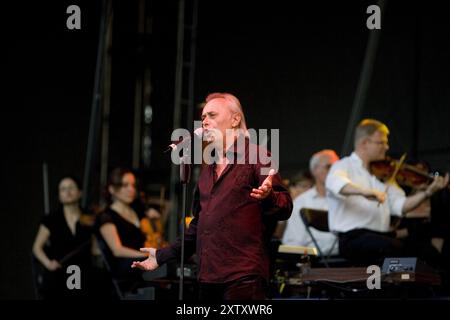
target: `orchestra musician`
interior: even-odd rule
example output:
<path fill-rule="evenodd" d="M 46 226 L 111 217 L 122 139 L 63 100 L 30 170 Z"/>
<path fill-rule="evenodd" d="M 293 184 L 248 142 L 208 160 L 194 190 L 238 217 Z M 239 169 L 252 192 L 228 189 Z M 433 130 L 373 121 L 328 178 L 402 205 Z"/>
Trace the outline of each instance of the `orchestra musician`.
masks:
<path fill-rule="evenodd" d="M 326 184 L 329 209 L 329 224 L 331 230 L 338 233 L 340 253 L 352 261 L 366 265 L 380 263 L 382 258 L 388 256 L 400 256 L 409 255 L 421 257 L 425 259 L 436 254 L 436 249 L 430 245 L 420 249 L 408 247 L 404 241 L 396 238 L 396 234 L 390 231 L 390 215 L 401 216 L 419 206 L 425 199 L 429 198 L 436 192 L 442 189 L 448 184 L 449 176 L 436 176 L 425 189 L 413 195 L 408 196 L 394 183 L 384 183 L 370 172 L 370 162 L 385 159 L 386 153 L 389 148 L 388 137 L 389 131 L 386 125 L 374 119 L 363 119 L 356 128 L 354 139 L 354 150 L 350 156 L 345 157 L 333 164 L 327 177 Z"/>
<path fill-rule="evenodd" d="M 80 184 L 76 178 L 68 176 L 61 179 L 58 185 L 58 189 L 59 201 L 61 205 L 57 210 L 43 217 L 33 245 L 33 254 L 37 259 L 45 268 L 43 275 L 43 281 L 40 294 L 42 299 L 59 299 L 67 297 L 87 296 L 87 276 L 80 278 L 83 281 L 81 290 L 69 290 L 66 284 L 67 276 L 65 268 L 70 265 L 77 265 L 82 269 L 85 275 L 88 275 L 91 268 L 91 251 L 94 216 L 83 212 L 79 204 L 81 194 Z"/>
<path fill-rule="evenodd" d="M 126 279 L 122 281 L 124 290 L 130 290 L 143 285 L 141 272 L 128 268 L 132 260 L 147 258 L 148 254 L 139 250 L 139 249 L 147 244 L 151 244 L 157 246 L 163 247 L 162 230 L 161 225 L 153 223 L 161 216 L 156 210 L 146 210 L 145 206 L 139 201 L 137 201 L 137 195 L 136 178 L 132 171 L 125 168 L 115 168 L 109 175 L 106 191 L 106 195 L 109 206 L 97 217 L 97 229 L 100 237 L 106 244 L 106 250 L 105 254 L 109 259 L 109 263 L 114 277 Z"/>

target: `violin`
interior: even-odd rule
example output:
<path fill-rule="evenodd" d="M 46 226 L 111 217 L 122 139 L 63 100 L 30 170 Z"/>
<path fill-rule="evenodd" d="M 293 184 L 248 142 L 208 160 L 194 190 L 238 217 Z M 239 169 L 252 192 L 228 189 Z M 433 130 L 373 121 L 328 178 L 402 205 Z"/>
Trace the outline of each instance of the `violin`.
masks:
<path fill-rule="evenodd" d="M 79 221 L 82 226 L 91 227 L 93 227 L 95 223 L 96 217 L 96 215 L 94 214 L 82 213 L 80 216 Z"/>
<path fill-rule="evenodd" d="M 163 236 L 163 229 L 162 224 L 160 219 L 154 218 L 143 217 L 140 222 L 140 228 L 142 232 L 146 235 L 145 247 L 150 247 L 159 249 L 164 247 L 168 245 Z"/>
<path fill-rule="evenodd" d="M 392 178 L 396 181 L 399 185 L 408 187 L 415 188 L 422 186 L 422 185 L 431 183 L 435 177 L 439 173 L 430 173 L 425 170 L 413 165 L 404 163 L 403 161 L 394 159 L 390 157 L 386 157 L 384 160 L 374 161 L 370 163 L 370 169 L 371 173 L 381 180 L 386 181 Z"/>

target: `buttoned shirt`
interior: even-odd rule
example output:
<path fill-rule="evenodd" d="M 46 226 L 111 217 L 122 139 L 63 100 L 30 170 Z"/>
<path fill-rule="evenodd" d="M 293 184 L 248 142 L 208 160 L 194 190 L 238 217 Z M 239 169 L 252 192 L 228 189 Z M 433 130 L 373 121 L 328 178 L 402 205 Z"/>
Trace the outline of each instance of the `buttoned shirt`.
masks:
<path fill-rule="evenodd" d="M 286 229 L 282 240 L 283 244 L 310 247 L 315 247 L 311 237 L 306 230 L 305 226 L 300 216 L 300 209 L 307 208 L 328 211 L 327 197 L 319 195 L 315 186 L 311 188 L 294 199 L 293 206 L 293 212 L 287 223 Z M 335 242 L 337 237 L 333 233 L 320 231 L 312 227 L 310 229 L 313 236 L 316 240 L 320 248 L 324 254 L 328 254 L 333 247 L 331 254 L 336 255 L 338 254 L 338 247 Z"/>
<path fill-rule="evenodd" d="M 345 157 L 333 164 L 326 179 L 326 183 L 329 212 L 329 224 L 330 230 L 340 232 L 346 232 L 355 229 L 367 229 L 380 232 L 385 232 L 389 231 L 391 215 L 401 216 L 403 206 L 406 199 L 404 191 L 396 185 L 390 184 L 389 187 L 368 171 L 363 165 L 361 158 L 354 151 L 349 157 Z M 345 196 L 339 193 L 348 182 L 365 189 L 373 189 L 383 192 L 387 192 L 387 200 L 382 204 L 376 201 L 370 200 L 360 195 L 351 195 Z"/>
<path fill-rule="evenodd" d="M 275 218 L 281 220 L 288 219 L 292 211 L 292 200 L 288 192 L 282 185 L 280 174 L 275 174 L 273 178 L 273 190 L 266 199 L 259 200 L 250 196 L 252 188 L 258 188 L 268 176 L 261 174 L 261 168 L 269 166 L 261 164 L 258 160 L 254 164 L 248 159 L 254 159 L 255 154 L 249 154 L 249 142 L 246 138 L 244 148 L 233 148 L 235 159 L 245 159 L 244 164 L 240 161 L 235 161 L 227 165 L 218 178 L 214 164 L 205 166 L 201 171 L 193 203 L 194 216 L 185 235 L 185 244 L 186 258 L 196 252 L 198 259 L 198 276 L 200 282 L 209 283 L 222 283 L 235 280 L 248 275 L 259 275 L 265 278 L 269 278 L 269 260 L 267 247 L 264 242 L 264 235 L 266 230 L 265 217 Z M 180 238 L 169 247 L 157 250 L 156 256 L 158 265 L 180 256 Z"/>

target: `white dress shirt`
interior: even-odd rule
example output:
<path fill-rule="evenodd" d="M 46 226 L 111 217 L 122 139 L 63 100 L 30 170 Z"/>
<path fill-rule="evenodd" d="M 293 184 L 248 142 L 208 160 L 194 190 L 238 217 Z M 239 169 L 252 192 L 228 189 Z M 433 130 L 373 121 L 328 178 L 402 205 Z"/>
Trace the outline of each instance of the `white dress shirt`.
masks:
<path fill-rule="evenodd" d="M 363 196 L 357 195 L 344 196 L 339 193 L 342 188 L 350 182 L 357 186 L 367 189 L 375 189 L 382 192 L 386 192 L 386 184 L 382 182 L 364 168 L 362 160 L 354 151 L 349 157 L 345 157 L 333 164 L 327 177 L 326 182 L 327 194 L 329 209 L 329 224 L 330 230 L 340 232 L 346 232 L 355 229 L 363 228 L 381 232 L 385 232 L 389 231 L 390 223 L 390 215 L 395 215 L 400 216 L 402 213 L 402 208 L 406 199 L 404 191 L 395 185 L 390 185 L 387 189 L 387 198 L 385 202 L 379 205 L 377 201 L 369 200 Z"/>
<path fill-rule="evenodd" d="M 293 202 L 293 211 L 291 216 L 287 222 L 287 226 L 282 239 L 282 243 L 288 245 L 295 245 L 300 246 L 315 247 L 315 246 L 310 236 L 307 232 L 299 213 L 301 208 L 308 208 L 322 210 L 328 210 L 327 198 L 319 195 L 315 186 L 295 198 Z M 311 231 L 323 253 L 327 255 L 336 239 L 334 234 L 317 230 L 313 228 L 310 228 Z M 338 253 L 338 245 L 336 243 L 331 254 L 336 256 Z"/>

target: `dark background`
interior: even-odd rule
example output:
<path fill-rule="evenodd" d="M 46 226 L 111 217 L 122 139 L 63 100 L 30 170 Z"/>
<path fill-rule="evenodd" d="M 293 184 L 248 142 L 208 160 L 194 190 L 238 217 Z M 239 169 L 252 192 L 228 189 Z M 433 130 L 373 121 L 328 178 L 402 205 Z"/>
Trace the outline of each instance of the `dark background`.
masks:
<path fill-rule="evenodd" d="M 323 148 L 341 149 L 370 31 L 366 27 L 366 7 L 376 1 L 318 1 L 314 4 L 290 1 L 248 2 L 234 1 L 200 1 L 195 86 L 195 103 L 200 103 L 209 92 L 224 91 L 233 93 L 241 100 L 250 128 L 280 128 L 281 173 L 286 176 L 306 166 L 311 154 Z M 51 204 L 56 206 L 56 183 L 65 173 L 83 177 L 93 88 L 101 1 L 68 1 L 1 4 L 2 80 L 1 110 L 2 114 L 2 195 L 0 243 L 0 299 L 32 299 L 33 295 L 30 261 L 31 247 L 43 212 L 42 163 L 48 162 Z M 446 170 L 450 156 L 450 22 L 442 3 L 430 1 L 419 5 L 413 2 L 388 1 L 382 26 L 380 42 L 363 117 L 373 117 L 386 123 L 390 129 L 391 155 L 398 156 L 407 151 L 409 160 L 423 160 L 429 162 L 433 170 Z M 177 1 L 148 1 L 153 22 L 152 34 L 147 43 L 153 90 L 151 97 L 153 112 L 152 135 L 153 143 L 151 167 L 143 172 L 143 183 L 169 184 L 170 162 L 161 153 L 169 140 L 172 129 L 174 94 L 177 12 Z M 114 15 L 112 61 L 112 82 L 109 167 L 131 166 L 135 76 L 139 72 L 136 31 L 138 2 L 134 1 L 114 1 Z M 75 3 L 81 7 L 82 30 L 67 30 L 66 25 L 66 7 Z"/>

